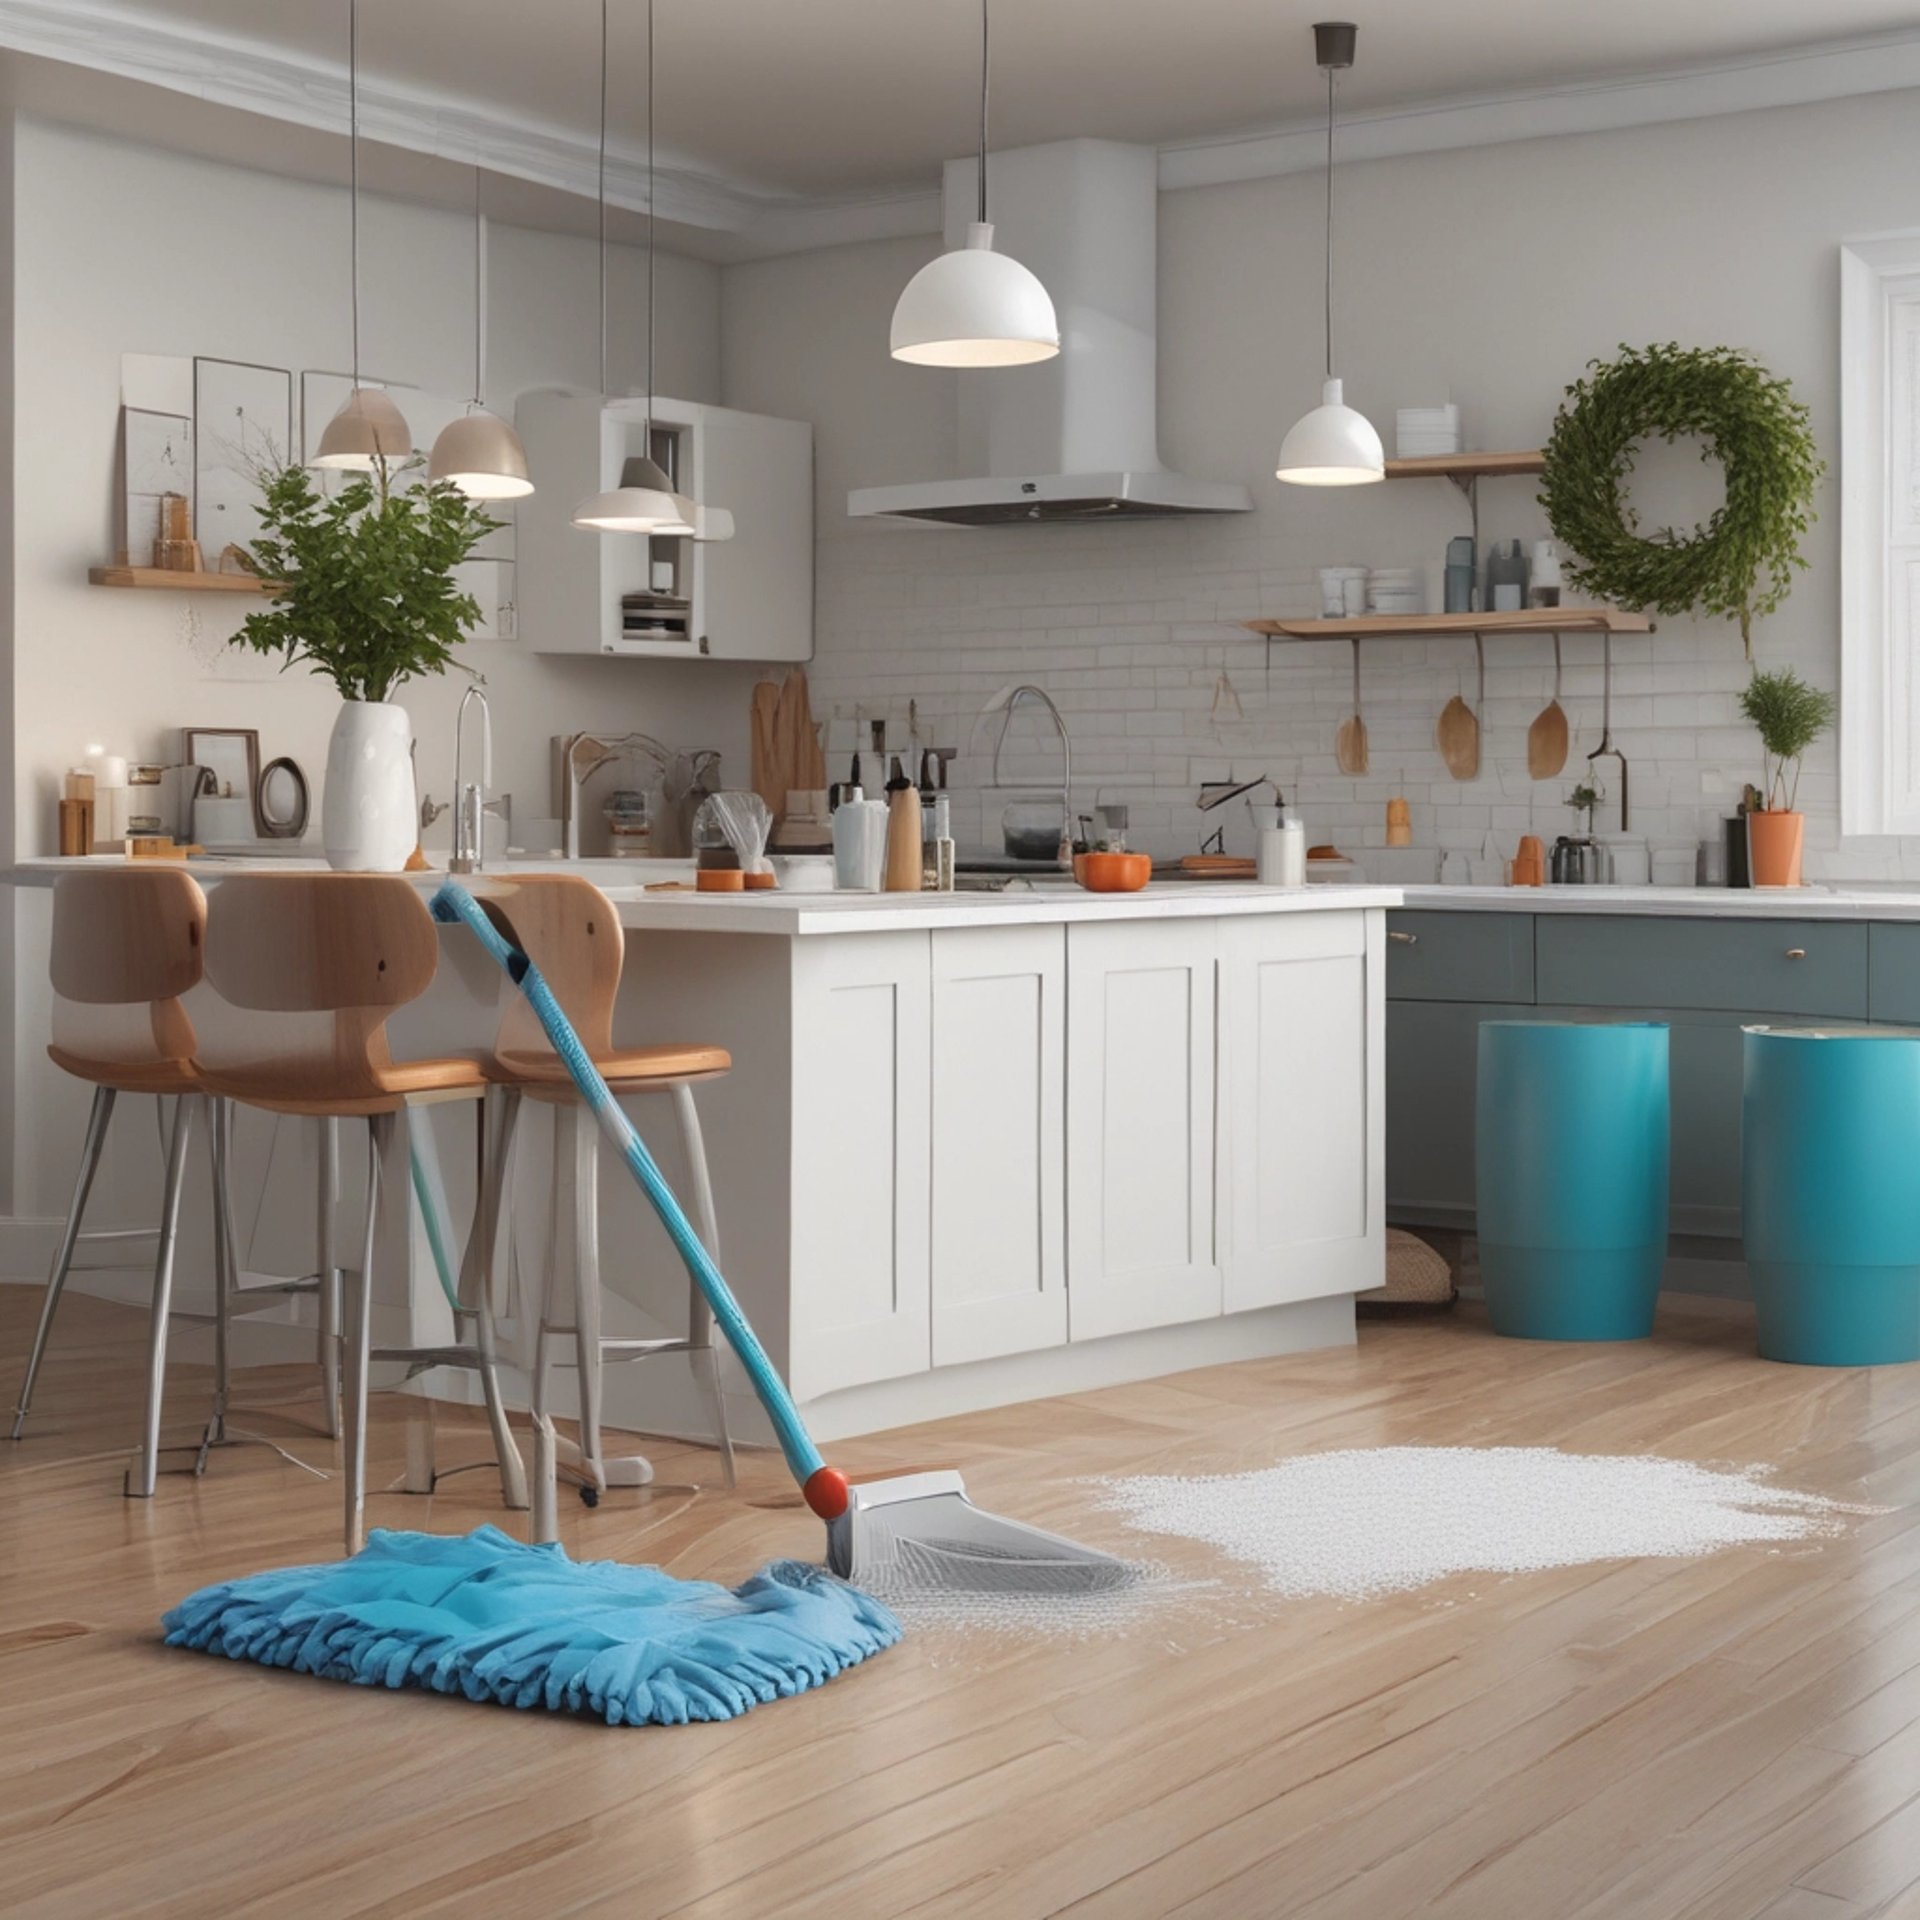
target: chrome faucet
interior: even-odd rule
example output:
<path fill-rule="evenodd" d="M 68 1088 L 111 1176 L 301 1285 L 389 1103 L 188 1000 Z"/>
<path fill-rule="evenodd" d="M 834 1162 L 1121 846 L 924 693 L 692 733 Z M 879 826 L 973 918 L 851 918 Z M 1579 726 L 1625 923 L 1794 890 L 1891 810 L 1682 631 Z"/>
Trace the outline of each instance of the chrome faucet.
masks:
<path fill-rule="evenodd" d="M 490 709 L 482 679 L 476 677 L 463 694 L 456 720 L 456 750 L 454 774 L 453 841 L 448 871 L 467 875 L 481 869 L 484 859 L 484 830 L 487 807 L 486 790 L 492 782 Z M 462 778 L 467 705 L 478 700 L 482 723 L 480 780 L 469 783 Z"/>
<path fill-rule="evenodd" d="M 1003 784 L 1000 777 L 1001 755 L 1014 712 L 1024 698 L 1040 704 L 1051 718 L 1061 744 L 1062 766 L 1060 789 L 1062 820 L 1058 859 L 1063 868 L 1072 866 L 1071 754 L 1068 730 L 1056 704 L 1042 688 L 1030 683 L 1020 683 L 994 696 L 983 711 L 982 717 L 998 708 L 1004 715 L 995 745 L 989 787 L 1000 788 Z"/>

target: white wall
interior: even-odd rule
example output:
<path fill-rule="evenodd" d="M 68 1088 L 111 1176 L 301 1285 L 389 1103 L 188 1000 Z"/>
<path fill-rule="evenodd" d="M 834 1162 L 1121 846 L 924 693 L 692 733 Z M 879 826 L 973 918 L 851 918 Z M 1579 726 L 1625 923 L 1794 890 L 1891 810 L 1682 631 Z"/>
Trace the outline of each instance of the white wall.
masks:
<path fill-rule="evenodd" d="M 1440 482 L 1325 493 L 1282 488 L 1271 476 L 1280 435 L 1317 394 L 1320 366 L 1322 180 L 1301 175 L 1162 195 L 1160 214 L 1160 421 L 1165 464 L 1254 488 L 1253 516 L 1088 528 L 877 532 L 844 519 L 845 486 L 937 477 L 950 469 L 955 375 L 894 367 L 884 349 L 891 300 L 927 249 L 907 241 L 729 267 L 722 288 L 723 387 L 730 401 L 816 420 L 822 507 L 814 711 L 934 714 L 940 737 L 962 743 L 982 697 L 1017 674 L 1054 690 L 1073 725 L 1079 804 L 1124 799 L 1153 847 L 1185 852 L 1198 842 L 1189 796 L 1202 777 L 1269 771 L 1301 793 L 1312 836 L 1361 852 L 1382 842 L 1386 795 L 1406 791 L 1425 848 L 1571 829 L 1562 800 L 1599 733 L 1597 639 L 1569 640 L 1568 700 L 1579 742 L 1563 778 L 1536 786 L 1524 777 L 1524 731 L 1550 690 L 1550 643 L 1511 642 L 1490 660 L 1481 779 L 1452 783 L 1432 748 L 1433 719 L 1462 682 L 1472 698 L 1471 647 L 1403 642 L 1367 654 L 1371 776 L 1340 777 L 1331 747 L 1351 689 L 1346 649 L 1324 645 L 1266 650 L 1235 624 L 1250 616 L 1317 612 L 1316 566 L 1425 564 L 1436 606 L 1445 539 L 1465 529 L 1464 503 Z M 1749 346 L 1809 404 L 1823 451 L 1837 465 L 1837 252 L 1841 236 L 1920 223 L 1920 94 L 1903 94 L 1350 166 L 1339 173 L 1339 358 L 1350 397 L 1391 434 L 1394 408 L 1452 396 L 1477 447 L 1538 446 L 1566 384 L 1624 340 Z M 1618 642 L 1614 734 L 1631 759 L 1636 831 L 1688 839 L 1705 832 L 1759 765 L 1734 699 L 1747 671 L 1731 627 L 1673 619 L 1652 637 Z M 1837 673 L 1837 477 L 1829 475 L 1806 552 L 1812 569 L 1758 636 L 1758 654 L 1832 686 Z M 1920 877 L 1920 842 L 1838 841 L 1832 741 L 1815 749 L 1802 790 L 1815 873 Z M 1646 461 L 1647 520 L 1697 517 L 1703 494 L 1680 459 Z M 1545 534 L 1531 483 L 1484 487 L 1482 538 Z M 1223 672 L 1246 719 L 1215 711 Z"/>
<path fill-rule="evenodd" d="M 14 655 L 16 848 L 51 852 L 59 774 L 94 740 L 137 759 L 175 759 L 185 724 L 258 726 L 264 754 L 293 754 L 317 784 L 338 696 L 304 672 L 268 679 L 220 654 L 245 609 L 223 599 L 109 591 L 86 584 L 87 566 L 112 558 L 115 441 L 122 352 L 227 356 L 300 368 L 345 368 L 349 359 L 347 207 L 343 191 L 118 142 L 69 128 L 22 121 L 17 142 L 16 472 L 11 507 L 18 555 Z M 516 820 L 550 813 L 548 737 L 583 724 L 646 728 L 675 744 L 722 746 L 730 773 L 744 780 L 751 667 L 534 656 L 512 642 L 476 641 L 463 656 L 487 676 L 495 720 L 497 785 L 515 795 Z M 362 365 L 372 374 L 459 396 L 471 382 L 471 223 L 458 213 L 362 198 Z M 489 399 L 503 413 L 523 387 L 599 383 L 596 262 L 590 241 L 496 226 L 491 243 Z M 659 261 L 660 390 L 696 401 L 720 398 L 717 269 L 668 255 Z M 451 674 L 401 691 L 418 729 L 421 785 L 443 799 L 451 788 L 453 715 L 466 677 Z M 615 248 L 610 295 L 613 391 L 644 379 L 643 256 Z"/>

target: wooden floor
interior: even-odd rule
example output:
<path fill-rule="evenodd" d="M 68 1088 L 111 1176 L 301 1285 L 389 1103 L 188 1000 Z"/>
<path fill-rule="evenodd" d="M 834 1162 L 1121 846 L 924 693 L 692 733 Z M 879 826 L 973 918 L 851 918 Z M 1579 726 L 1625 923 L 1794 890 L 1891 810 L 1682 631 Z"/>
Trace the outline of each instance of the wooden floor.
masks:
<path fill-rule="evenodd" d="M 876 1920 L 912 1915 L 1488 1920 L 1844 1920 L 1920 1913 L 1920 1366 L 1858 1373 L 1768 1367 L 1752 1359 L 1741 1309 L 1669 1311 L 1654 1343 L 1581 1349 L 1495 1340 L 1472 1309 L 1424 1325 L 1366 1326 L 1358 1350 L 1245 1364 L 950 1422 L 839 1449 L 850 1468 L 953 1460 L 982 1504 L 1115 1543 L 1075 1476 L 1117 1470 L 1223 1472 L 1335 1445 L 1527 1443 L 1778 1466 L 1785 1485 L 1888 1506 L 1834 1542 L 1455 1582 L 1387 1601 L 1151 1614 L 1113 1639 L 1063 1641 L 919 1635 L 820 1692 L 715 1728 L 616 1730 L 419 1694 L 375 1694 L 161 1648 L 154 1625 L 165 1604 L 208 1580 L 337 1552 L 338 1483 L 320 1484 L 256 1451 L 222 1454 L 208 1480 L 164 1479 L 153 1503 L 122 1500 L 118 1473 L 136 1402 L 141 1323 L 128 1309 L 72 1299 L 27 1442 L 0 1450 L 0 1911 L 9 1916 L 607 1915 Z M 771 1556 L 818 1554 L 818 1536 L 768 1456 L 753 1456 L 740 1494 L 614 1496 L 594 1515 L 566 1503 L 569 1549 L 735 1580 Z M 377 1498 L 375 1521 L 449 1531 L 501 1516 L 490 1477 L 470 1474 L 431 1499 Z M 10 1399 L 35 1295 L 0 1286 L 0 1382 Z M 179 1368 L 169 1427 L 191 1429 L 205 1374 Z M 375 1483 L 399 1469 L 401 1426 L 383 1398 Z M 1215 1571 L 1205 1549 L 1154 1542 L 1182 1570 Z M 443 1421 L 443 1455 L 458 1454 L 469 1428 Z M 662 1478 L 687 1473 L 700 1456 L 666 1454 Z"/>

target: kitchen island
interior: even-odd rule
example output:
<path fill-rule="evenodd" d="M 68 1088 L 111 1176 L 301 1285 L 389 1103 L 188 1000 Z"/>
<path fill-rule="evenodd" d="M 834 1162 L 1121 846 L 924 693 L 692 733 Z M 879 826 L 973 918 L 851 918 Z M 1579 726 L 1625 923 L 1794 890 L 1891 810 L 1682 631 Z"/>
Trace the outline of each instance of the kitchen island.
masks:
<path fill-rule="evenodd" d="M 957 895 L 729 895 L 647 890 L 630 867 L 582 866 L 615 900 L 628 940 L 615 1037 L 626 1044 L 700 1040 L 729 1048 L 734 1071 L 699 1088 L 727 1275 L 822 1437 L 1353 1338 L 1352 1296 L 1384 1278 L 1385 915 L 1396 889 L 1175 883 L 1101 896 L 1068 885 Z M 237 1129 L 238 1193 L 260 1201 L 242 1227 L 244 1265 L 259 1275 L 303 1272 L 312 1262 L 312 1126 L 245 1113 Z M 609 1334 L 671 1331 L 684 1319 L 686 1283 L 676 1257 L 630 1182 L 609 1166 L 600 1183 Z M 434 988 L 393 1022 L 395 1056 L 474 1049 L 492 1034 L 503 981 L 465 929 L 446 928 Z M 521 1133 L 514 1267 L 504 1298 L 504 1352 L 525 1362 L 544 1246 L 550 1129 L 534 1107 Z M 46 1061 L 29 1025 L 20 1048 L 22 1111 L 38 1115 L 27 1150 L 44 1219 L 57 1211 L 80 1128 L 80 1091 Z M 432 1343 L 448 1331 L 423 1235 L 397 1220 L 379 1253 L 378 1341 Z M 674 1362 L 609 1373 L 608 1418 L 659 1431 L 702 1431 L 699 1399 Z M 103 1181 L 114 1226 L 152 1217 L 151 1138 L 124 1126 Z M 444 1109 L 430 1123 L 456 1211 L 467 1206 L 470 1120 Z M 677 1191 L 686 1181 L 663 1103 L 641 1099 L 631 1110 Z M 45 888 L 62 862 L 16 869 L 24 928 L 44 923 Z M 25 939 L 21 979 L 44 980 L 45 957 Z M 389 1191 L 406 1191 L 405 1142 L 397 1138 Z M 187 1253 L 180 1287 L 189 1306 L 201 1266 Z M 458 1374 L 431 1384 L 461 1398 L 471 1383 Z M 761 1431 L 738 1379 L 742 1429 Z M 218 885 L 221 864 L 195 865 L 203 885 Z"/>

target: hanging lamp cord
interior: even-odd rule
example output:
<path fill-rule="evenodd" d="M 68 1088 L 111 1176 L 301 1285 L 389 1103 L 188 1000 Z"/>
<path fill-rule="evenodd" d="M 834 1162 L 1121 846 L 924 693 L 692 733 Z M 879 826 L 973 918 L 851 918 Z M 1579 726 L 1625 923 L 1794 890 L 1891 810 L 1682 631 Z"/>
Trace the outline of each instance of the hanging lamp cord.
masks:
<path fill-rule="evenodd" d="M 474 407 L 484 409 L 484 353 L 483 330 L 484 286 L 482 192 L 482 173 L 477 157 L 474 172 L 474 307 L 475 319 L 474 342 Z"/>
<path fill-rule="evenodd" d="M 1330 66 L 1325 69 L 1327 78 L 1328 103 L 1326 179 L 1326 244 L 1324 314 L 1326 353 L 1326 377 L 1332 379 L 1334 367 L 1332 348 L 1333 334 L 1334 210 L 1333 198 L 1336 70 Z"/>
<path fill-rule="evenodd" d="M 647 301 L 646 420 L 645 452 L 652 458 L 653 411 L 655 379 L 656 302 L 655 293 L 655 123 L 654 0 L 647 1 Z"/>
<path fill-rule="evenodd" d="M 989 126 L 990 53 L 989 0 L 982 0 L 981 11 L 981 85 L 977 219 L 983 226 L 988 222 L 987 165 Z"/>
<path fill-rule="evenodd" d="M 358 216 L 359 172 L 357 93 L 357 0 L 349 0 L 350 186 L 350 267 L 353 388 L 360 387 L 360 310 Z"/>
<path fill-rule="evenodd" d="M 606 172 L 608 73 L 608 0 L 601 0 L 599 124 L 597 176 L 600 363 L 600 391 L 604 397 L 607 392 L 608 350 L 606 210 Z"/>

